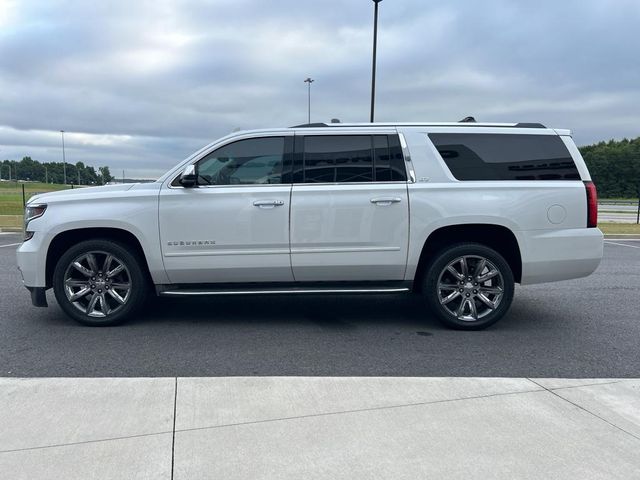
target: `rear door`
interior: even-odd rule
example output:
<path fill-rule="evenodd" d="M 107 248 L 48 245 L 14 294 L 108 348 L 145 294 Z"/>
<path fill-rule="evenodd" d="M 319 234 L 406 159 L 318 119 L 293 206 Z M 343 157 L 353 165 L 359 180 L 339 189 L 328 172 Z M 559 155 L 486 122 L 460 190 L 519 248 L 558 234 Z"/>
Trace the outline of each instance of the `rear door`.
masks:
<path fill-rule="evenodd" d="M 397 134 L 329 134 L 324 133 L 297 135 L 295 143 L 294 184 L 292 188 L 290 238 L 292 270 L 296 281 L 348 281 L 403 280 L 406 266 L 409 225 L 409 213 L 406 170 Z"/>

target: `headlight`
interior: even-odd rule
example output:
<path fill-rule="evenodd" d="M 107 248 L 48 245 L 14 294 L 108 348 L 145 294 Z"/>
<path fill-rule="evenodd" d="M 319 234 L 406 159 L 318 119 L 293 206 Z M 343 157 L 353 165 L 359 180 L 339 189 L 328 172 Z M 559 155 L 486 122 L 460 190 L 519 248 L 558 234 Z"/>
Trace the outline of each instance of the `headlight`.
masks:
<path fill-rule="evenodd" d="M 28 232 L 27 230 L 29 222 L 34 219 L 40 217 L 45 213 L 47 206 L 46 204 L 34 204 L 30 205 L 27 205 L 25 209 L 24 219 L 25 241 L 30 239 L 33 235 L 33 232 Z"/>

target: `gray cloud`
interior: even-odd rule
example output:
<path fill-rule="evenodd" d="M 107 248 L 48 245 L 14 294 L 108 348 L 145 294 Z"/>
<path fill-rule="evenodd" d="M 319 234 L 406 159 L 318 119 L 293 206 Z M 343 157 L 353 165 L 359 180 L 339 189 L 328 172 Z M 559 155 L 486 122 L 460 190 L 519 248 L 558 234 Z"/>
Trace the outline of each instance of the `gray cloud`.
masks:
<path fill-rule="evenodd" d="M 96 2 L 8 0 L 0 5 L 0 158 L 19 158 L 25 154 L 41 160 L 59 160 L 59 128 L 67 130 L 68 160 L 126 169 L 133 176 L 155 176 L 204 144 L 234 129 L 292 125 L 306 121 L 306 75 L 312 75 L 312 118 L 317 121 L 338 117 L 346 121 L 368 120 L 372 7 L 370 0 L 307 0 L 267 2 L 257 0 Z M 635 60 L 635 31 L 640 20 L 640 1 L 577 0 L 522 2 L 510 0 L 384 0 L 380 5 L 377 120 L 456 120 L 470 114 L 484 121 L 538 121 L 561 128 L 572 128 L 579 144 L 640 135 L 640 68 Z"/>

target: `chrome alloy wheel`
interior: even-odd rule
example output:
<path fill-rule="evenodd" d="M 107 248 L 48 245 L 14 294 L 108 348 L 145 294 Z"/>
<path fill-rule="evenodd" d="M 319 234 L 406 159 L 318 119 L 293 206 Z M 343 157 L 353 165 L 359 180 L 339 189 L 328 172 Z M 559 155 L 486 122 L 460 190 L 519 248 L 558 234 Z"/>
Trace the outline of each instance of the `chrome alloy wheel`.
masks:
<path fill-rule="evenodd" d="M 126 304 L 131 294 L 131 276 L 123 261 L 109 253 L 100 251 L 90 251 L 75 258 L 66 269 L 64 276 L 64 290 L 67 298 L 72 305 L 86 315 L 92 317 L 105 317 L 116 312 Z"/>
<path fill-rule="evenodd" d="M 486 258 L 476 255 L 466 255 L 457 258 L 452 261 L 443 269 L 438 278 L 437 289 L 440 303 L 448 313 L 462 321 L 471 322 L 479 320 L 497 309 L 501 302 L 504 294 L 504 279 L 498 268 Z"/>

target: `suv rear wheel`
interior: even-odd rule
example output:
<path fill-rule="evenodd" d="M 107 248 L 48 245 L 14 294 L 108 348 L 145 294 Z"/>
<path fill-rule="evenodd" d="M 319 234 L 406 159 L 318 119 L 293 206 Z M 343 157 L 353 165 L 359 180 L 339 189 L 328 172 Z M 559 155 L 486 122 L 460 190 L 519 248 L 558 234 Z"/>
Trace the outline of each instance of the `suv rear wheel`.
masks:
<path fill-rule="evenodd" d="M 505 259 L 496 251 L 483 245 L 474 243 L 464 243 L 455 245 L 441 251 L 430 264 L 424 277 L 423 292 L 430 308 L 445 325 L 453 328 L 465 330 L 477 330 L 485 328 L 496 322 L 506 314 L 512 302 L 514 293 L 514 280 L 512 271 Z"/>
<path fill-rule="evenodd" d="M 88 240 L 75 245 L 62 255 L 56 266 L 53 277 L 53 288 L 58 303 L 65 312 L 80 323 L 93 326 L 106 326 L 120 323 L 141 306 L 145 299 L 147 287 L 144 273 L 141 268 L 139 259 L 128 251 L 126 245 L 108 240 Z"/>

